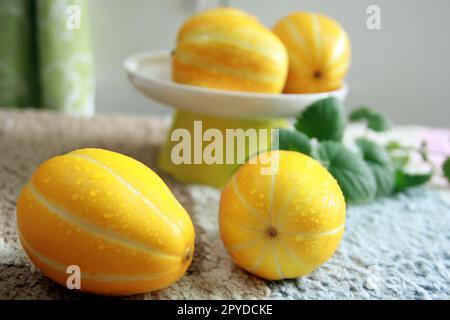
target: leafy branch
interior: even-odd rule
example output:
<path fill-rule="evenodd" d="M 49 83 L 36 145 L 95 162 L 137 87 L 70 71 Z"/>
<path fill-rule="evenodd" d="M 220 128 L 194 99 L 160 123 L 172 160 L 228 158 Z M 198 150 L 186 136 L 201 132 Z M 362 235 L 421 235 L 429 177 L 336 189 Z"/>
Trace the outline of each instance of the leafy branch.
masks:
<path fill-rule="evenodd" d="M 331 97 L 319 101 L 309 106 L 298 115 L 294 130 L 280 129 L 279 134 L 279 149 L 296 151 L 312 156 L 322 163 L 335 178 L 340 186 L 348 203 L 363 203 L 371 201 L 378 197 L 385 196 L 427 183 L 436 171 L 428 155 L 427 145 L 422 144 L 420 148 L 413 150 L 409 147 L 405 147 L 396 142 L 390 142 L 386 146 L 382 146 L 366 138 L 359 137 L 354 141 L 358 151 L 355 152 L 344 146 L 342 142 L 347 122 L 343 104 L 335 98 Z M 355 109 L 348 117 L 348 122 L 365 122 L 368 129 L 378 132 L 388 131 L 394 125 L 390 119 L 365 106 Z M 429 173 L 423 174 L 413 174 L 406 171 L 412 152 L 418 152 L 424 161 L 430 165 L 431 169 Z M 448 158 L 443 166 L 444 175 L 450 180 L 450 158 Z M 310 142 L 317 139 L 317 143 Z"/>

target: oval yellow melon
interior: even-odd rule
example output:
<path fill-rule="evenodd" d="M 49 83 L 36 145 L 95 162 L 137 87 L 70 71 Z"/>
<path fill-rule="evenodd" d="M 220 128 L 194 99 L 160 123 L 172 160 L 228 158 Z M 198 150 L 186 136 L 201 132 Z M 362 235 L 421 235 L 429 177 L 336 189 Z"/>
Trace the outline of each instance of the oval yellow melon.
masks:
<path fill-rule="evenodd" d="M 287 49 L 289 57 L 289 72 L 284 91 L 287 93 L 312 93 L 330 91 L 340 88 L 350 66 L 351 54 L 349 37 L 342 27 L 335 21 L 327 16 L 304 12 L 296 12 L 285 17 L 278 22 L 273 29 L 274 33 L 281 39 Z"/>
<path fill-rule="evenodd" d="M 286 50 L 281 42 L 270 30 L 266 28 L 254 17 L 240 10 L 232 8 L 219 8 L 200 13 L 193 16 L 184 23 L 179 31 L 176 48 L 173 55 L 172 64 L 172 76 L 174 81 L 185 84 L 229 90 L 256 92 L 277 93 L 282 91 L 287 76 L 288 60 Z"/>
<path fill-rule="evenodd" d="M 98 149 L 81 149 L 48 160 L 39 166 L 21 193 L 17 205 L 17 217 L 18 231 L 23 248 L 34 263 L 45 275 L 65 286 L 70 275 L 66 272 L 68 266 L 79 266 L 81 273 L 81 291 L 110 295 L 126 295 L 156 290 L 169 286 L 183 275 L 191 262 L 194 248 L 194 230 L 190 218 L 163 181 L 150 169 L 134 159 L 114 152 Z"/>
<path fill-rule="evenodd" d="M 260 155 L 239 168 L 225 187 L 221 195 L 219 220 L 222 239 L 227 250 L 234 262 L 244 269 L 265 279 L 276 280 L 287 278 L 294 278 L 308 274 L 329 259 L 337 249 L 344 232 L 346 207 L 343 195 L 336 181 L 327 170 L 315 160 L 300 153 L 289 151 L 273 151 L 263 155 L 274 163 L 278 160 L 279 168 L 276 173 L 264 175 L 261 169 L 265 167 Z"/>

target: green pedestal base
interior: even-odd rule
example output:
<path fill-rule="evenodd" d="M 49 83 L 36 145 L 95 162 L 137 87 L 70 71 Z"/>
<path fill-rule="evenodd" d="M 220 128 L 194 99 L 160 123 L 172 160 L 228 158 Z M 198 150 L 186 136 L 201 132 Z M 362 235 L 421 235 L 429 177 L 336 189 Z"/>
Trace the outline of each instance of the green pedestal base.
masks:
<path fill-rule="evenodd" d="M 227 150 L 225 150 L 227 142 L 227 129 L 254 129 L 258 132 L 259 129 L 268 129 L 268 136 L 266 144 L 256 143 L 247 143 L 245 146 L 245 152 L 246 158 L 256 154 L 260 151 L 270 149 L 271 140 L 270 129 L 285 127 L 287 126 L 287 121 L 281 119 L 247 120 L 215 117 L 206 115 L 196 114 L 184 111 L 177 111 L 174 116 L 173 123 L 164 145 L 158 158 L 158 164 L 161 170 L 170 174 L 179 181 L 187 183 L 204 184 L 218 188 L 222 188 L 226 183 L 233 173 L 242 163 L 236 163 L 228 164 L 225 159 Z M 223 163 L 219 163 L 207 164 L 202 157 L 201 163 L 195 164 L 194 153 L 205 149 L 212 141 L 203 141 L 203 134 L 209 129 L 216 129 L 215 133 L 221 132 L 223 139 Z M 172 154 L 175 149 L 179 151 L 179 145 L 182 141 L 178 136 L 176 141 L 171 141 L 172 133 L 178 129 L 186 129 L 176 131 L 190 135 L 190 141 L 188 141 L 190 147 L 191 163 L 185 163 L 177 164 L 173 160 Z M 201 121 L 201 132 L 199 129 L 199 122 L 194 131 L 194 125 L 195 121 Z M 235 143 L 234 154 L 238 154 Z M 174 155 L 179 155 L 179 152 Z"/>

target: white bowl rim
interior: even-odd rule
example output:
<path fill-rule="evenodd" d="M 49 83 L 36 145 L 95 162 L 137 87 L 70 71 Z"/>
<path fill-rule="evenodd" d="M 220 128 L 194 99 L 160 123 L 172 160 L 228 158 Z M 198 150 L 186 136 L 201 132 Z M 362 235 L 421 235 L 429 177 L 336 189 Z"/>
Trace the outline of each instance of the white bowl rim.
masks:
<path fill-rule="evenodd" d="M 269 93 L 247 92 L 210 88 L 178 83 L 173 81 L 150 76 L 143 76 L 137 72 L 138 64 L 142 59 L 163 58 L 170 57 L 172 51 L 166 50 L 153 50 L 155 51 L 150 51 L 134 54 L 125 59 L 123 65 L 127 72 L 142 81 L 154 80 L 166 85 L 174 87 L 181 90 L 195 91 L 205 93 L 232 96 L 266 99 L 290 99 L 295 100 L 300 98 L 309 99 L 318 98 L 322 95 L 324 96 L 337 95 L 341 94 L 346 95 L 348 91 L 348 86 L 346 82 L 338 89 L 329 91 L 314 93 L 304 93 L 300 94 L 292 93 Z"/>

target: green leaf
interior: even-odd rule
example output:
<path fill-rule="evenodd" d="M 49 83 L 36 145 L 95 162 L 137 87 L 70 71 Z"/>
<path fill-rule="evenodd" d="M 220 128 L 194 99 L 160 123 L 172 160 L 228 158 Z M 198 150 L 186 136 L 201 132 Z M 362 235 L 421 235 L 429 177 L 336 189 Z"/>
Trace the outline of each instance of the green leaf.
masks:
<path fill-rule="evenodd" d="M 366 120 L 368 128 L 372 129 L 373 131 L 380 132 L 386 131 L 390 129 L 393 125 L 391 120 L 380 113 L 373 110 L 365 106 L 363 106 L 356 109 L 351 112 L 349 117 L 351 122 L 356 122 Z"/>
<path fill-rule="evenodd" d="M 371 170 L 361 157 L 338 143 L 330 141 L 328 141 L 319 145 L 317 152 L 318 159 L 329 171 L 334 177 L 336 179 L 342 190 L 347 202 L 352 203 L 361 203 L 370 201 L 375 198 L 377 190 L 375 178 Z"/>
<path fill-rule="evenodd" d="M 426 183 L 431 179 L 432 175 L 432 173 L 424 174 L 410 174 L 405 172 L 401 170 L 396 170 L 395 175 L 395 184 L 394 191 L 397 192 L 403 191 L 409 188 L 419 186 Z"/>
<path fill-rule="evenodd" d="M 362 138 L 356 139 L 356 143 L 362 153 L 364 161 L 365 161 L 371 170 L 375 178 L 377 187 L 377 196 L 386 196 L 391 194 L 394 188 L 394 175 L 395 171 L 394 166 L 388 153 L 384 148 L 369 140 Z"/>
<path fill-rule="evenodd" d="M 399 142 L 395 141 L 391 141 L 386 144 L 385 149 L 388 153 L 389 154 L 392 161 L 393 165 L 396 169 L 402 169 L 407 166 L 410 160 L 410 156 L 407 151 L 410 151 L 411 147 L 407 147 L 400 144 Z"/>
<path fill-rule="evenodd" d="M 408 155 L 401 155 L 397 156 L 395 155 L 391 155 L 391 159 L 393 164 L 396 169 L 402 169 L 407 166 L 408 162 L 409 164 L 410 156 Z"/>
<path fill-rule="evenodd" d="M 299 114 L 295 125 L 296 129 L 304 133 L 311 138 L 316 138 L 320 141 L 330 140 L 337 141 L 341 141 L 343 136 L 346 121 L 344 113 L 344 106 L 339 100 L 333 97 L 331 97 L 316 102 L 309 106 Z"/>
<path fill-rule="evenodd" d="M 447 158 L 443 164 L 442 168 L 444 175 L 450 183 L 450 157 L 448 158 Z"/>
<path fill-rule="evenodd" d="M 279 129 L 278 134 L 279 140 L 279 144 L 278 148 L 281 150 L 287 150 L 296 151 L 307 155 L 311 155 L 311 145 L 308 136 L 307 136 L 301 132 L 292 130 L 283 129 Z"/>
<path fill-rule="evenodd" d="M 399 143 L 400 142 L 395 141 L 391 141 L 387 143 L 385 147 L 387 151 L 392 152 L 400 150 L 404 150 L 406 148 Z"/>

